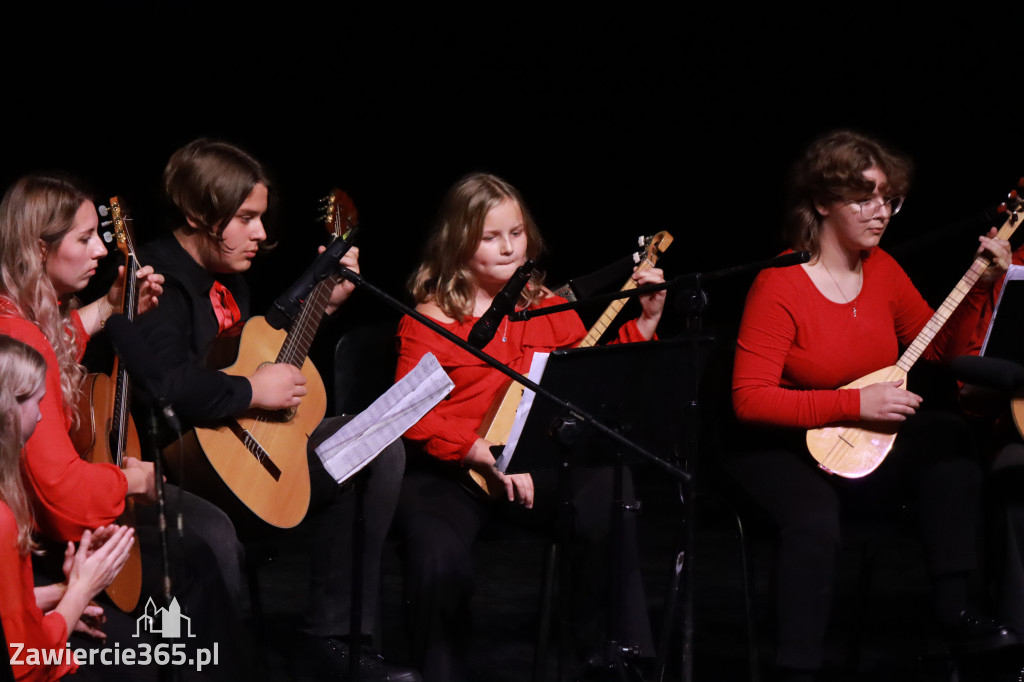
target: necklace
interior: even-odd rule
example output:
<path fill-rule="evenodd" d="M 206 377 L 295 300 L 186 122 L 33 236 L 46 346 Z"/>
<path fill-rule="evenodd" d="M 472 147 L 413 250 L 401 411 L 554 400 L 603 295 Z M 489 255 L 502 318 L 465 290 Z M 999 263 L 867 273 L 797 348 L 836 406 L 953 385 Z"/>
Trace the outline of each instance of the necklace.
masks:
<path fill-rule="evenodd" d="M 846 299 L 845 303 L 852 306 L 852 316 L 857 318 L 857 310 L 855 301 L 856 297 L 851 298 L 847 296 L 840 286 L 838 282 L 828 267 L 826 262 L 822 258 L 821 262 L 827 273 L 831 278 L 840 294 Z M 859 274 L 862 278 L 862 265 Z"/>

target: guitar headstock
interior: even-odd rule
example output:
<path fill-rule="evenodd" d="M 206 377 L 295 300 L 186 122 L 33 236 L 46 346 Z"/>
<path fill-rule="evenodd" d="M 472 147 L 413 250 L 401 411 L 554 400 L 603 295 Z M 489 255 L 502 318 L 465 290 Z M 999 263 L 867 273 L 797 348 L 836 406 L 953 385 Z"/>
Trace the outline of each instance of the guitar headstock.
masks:
<path fill-rule="evenodd" d="M 634 255 L 634 259 L 639 267 L 654 267 L 660 255 L 671 245 L 673 238 L 669 232 L 662 231 L 652 236 L 644 237 L 639 237 L 639 245 L 642 251 Z"/>
<path fill-rule="evenodd" d="M 335 189 L 320 201 L 324 224 L 327 231 L 335 237 L 348 238 L 349 234 L 358 224 L 358 213 L 353 201 L 345 191 L 339 189 Z"/>
<path fill-rule="evenodd" d="M 116 242 L 117 249 L 128 259 L 134 255 L 134 239 L 132 221 L 123 203 L 118 196 L 109 198 L 109 205 L 99 205 L 97 210 L 101 218 L 100 227 L 104 229 L 103 238 L 106 243 Z"/>

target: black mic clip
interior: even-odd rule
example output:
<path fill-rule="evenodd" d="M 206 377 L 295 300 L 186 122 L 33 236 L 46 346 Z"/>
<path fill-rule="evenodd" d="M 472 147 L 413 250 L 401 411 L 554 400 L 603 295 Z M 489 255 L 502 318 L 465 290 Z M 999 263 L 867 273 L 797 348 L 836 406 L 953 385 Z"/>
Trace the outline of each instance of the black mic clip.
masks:
<path fill-rule="evenodd" d="M 278 298 L 267 312 L 265 319 L 272 328 L 282 329 L 288 326 L 297 314 L 302 303 L 318 283 L 339 271 L 341 267 L 339 262 L 353 245 L 354 227 L 344 238 L 335 239 L 313 262 L 302 275 L 283 295 Z"/>
<path fill-rule="evenodd" d="M 466 341 L 475 348 L 480 349 L 487 345 L 494 336 L 502 319 L 514 311 L 520 294 L 532 276 L 535 264 L 533 260 L 527 260 L 523 265 L 519 267 L 495 297 L 490 307 L 473 326 Z"/>

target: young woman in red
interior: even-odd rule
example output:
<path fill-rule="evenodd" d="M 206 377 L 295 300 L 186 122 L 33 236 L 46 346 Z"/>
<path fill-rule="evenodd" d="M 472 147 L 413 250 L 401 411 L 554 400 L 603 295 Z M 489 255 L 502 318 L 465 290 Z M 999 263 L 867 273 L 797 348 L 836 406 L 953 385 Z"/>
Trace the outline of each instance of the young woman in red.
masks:
<path fill-rule="evenodd" d="M 809 249 L 813 258 L 803 266 L 763 271 L 754 281 L 747 299 L 736 348 L 733 382 L 733 402 L 737 418 L 749 425 L 747 442 L 723 461 L 728 473 L 779 528 L 776 562 L 777 664 L 784 679 L 812 679 L 822 664 L 840 534 L 840 511 L 854 502 L 879 508 L 894 489 L 916 490 L 929 568 L 933 579 L 933 612 L 940 629 L 952 642 L 965 646 L 997 646 L 1010 640 L 1006 631 L 969 610 L 968 579 L 977 562 L 975 543 L 981 473 L 962 421 L 955 415 L 918 412 L 923 399 L 897 382 L 880 382 L 858 390 L 838 388 L 876 370 L 895 364 L 900 348 L 914 339 L 933 313 L 898 264 L 878 246 L 881 237 L 900 208 L 909 185 L 909 163 L 874 140 L 842 130 L 820 138 L 811 145 L 794 169 L 788 238 L 792 249 Z M 904 422 L 894 450 L 876 472 L 857 480 L 830 477 L 816 467 L 804 444 L 804 431 L 837 421 Z M 992 277 L 1006 270 L 1010 259 L 1008 245 L 993 232 L 980 238 L 981 248 L 994 259 L 988 277 L 971 291 L 925 353 L 926 359 L 946 361 L 964 352 Z"/>

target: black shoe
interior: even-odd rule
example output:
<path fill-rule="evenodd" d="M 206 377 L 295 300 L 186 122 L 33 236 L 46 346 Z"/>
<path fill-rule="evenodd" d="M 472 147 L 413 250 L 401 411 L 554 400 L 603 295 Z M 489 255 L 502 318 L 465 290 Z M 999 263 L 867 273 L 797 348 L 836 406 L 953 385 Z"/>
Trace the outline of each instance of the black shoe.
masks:
<path fill-rule="evenodd" d="M 349 643 L 338 638 L 307 636 L 305 640 L 302 654 L 305 674 L 313 674 L 321 678 L 347 682 L 352 679 L 350 675 Z M 361 682 L 421 682 L 421 677 L 416 670 L 387 664 L 380 655 L 365 647 L 359 647 L 358 678 Z"/>
<path fill-rule="evenodd" d="M 949 650 L 956 653 L 977 653 L 996 650 L 1005 647 L 1014 645 L 1018 643 L 1016 636 L 1004 626 L 996 623 L 993 619 L 963 611 L 955 624 L 943 626 L 942 632 Z"/>

